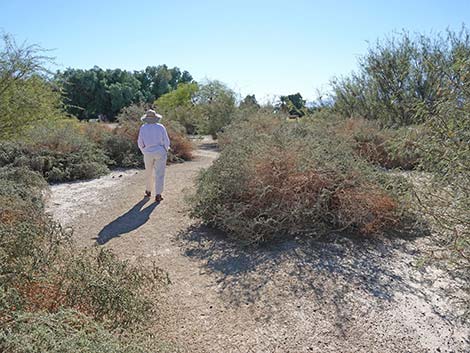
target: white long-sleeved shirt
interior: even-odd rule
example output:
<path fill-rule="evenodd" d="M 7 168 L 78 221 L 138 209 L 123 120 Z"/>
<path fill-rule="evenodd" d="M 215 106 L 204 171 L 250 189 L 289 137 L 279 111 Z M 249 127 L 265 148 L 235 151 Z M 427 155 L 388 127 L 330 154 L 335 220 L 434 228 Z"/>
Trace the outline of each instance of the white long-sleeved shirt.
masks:
<path fill-rule="evenodd" d="M 144 153 L 149 153 L 157 151 L 163 147 L 167 152 L 170 146 L 170 141 L 165 127 L 161 124 L 157 123 L 158 124 L 146 124 L 142 125 L 139 132 L 138 141 L 138 145 L 140 150 Z"/>

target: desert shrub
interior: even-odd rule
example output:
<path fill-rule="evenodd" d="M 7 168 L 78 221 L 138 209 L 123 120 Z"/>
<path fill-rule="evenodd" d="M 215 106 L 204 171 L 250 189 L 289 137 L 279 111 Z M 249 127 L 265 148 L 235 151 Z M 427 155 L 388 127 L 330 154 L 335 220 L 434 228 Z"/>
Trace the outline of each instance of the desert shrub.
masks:
<path fill-rule="evenodd" d="M 79 125 L 79 131 L 95 144 L 101 146 L 104 142 L 113 132 L 114 128 L 110 125 L 103 123 L 92 123 L 84 122 Z"/>
<path fill-rule="evenodd" d="M 44 180 L 40 181 L 37 174 L 27 169 L 8 170 L 3 167 L 0 171 L 0 256 L 1 260 L 0 273 L 0 285 L 1 289 L 0 302 L 0 317 L 5 318 L 11 310 L 11 305 L 20 310 L 24 302 L 18 292 L 19 283 L 25 283 L 33 278 L 35 274 L 44 270 L 57 256 L 57 243 L 66 241 L 66 238 L 57 225 L 49 220 L 43 213 L 43 205 L 41 195 L 42 188 L 45 184 Z"/>
<path fill-rule="evenodd" d="M 42 196 L 46 183 L 39 174 L 27 168 L 0 168 L 0 351 L 23 352 L 61 351 L 69 338 L 71 346 L 83 351 L 96 346 L 96 351 L 151 351 L 150 347 L 146 350 L 138 350 L 139 344 L 131 343 L 136 331 L 144 332 L 154 316 L 159 290 L 166 282 L 165 274 L 157 268 L 145 268 L 120 260 L 109 251 L 96 249 L 77 250 L 71 240 L 70 233 L 65 231 L 49 217 L 44 214 Z M 128 333 L 123 336 L 123 329 Z"/>
<path fill-rule="evenodd" d="M 193 153 L 194 147 L 190 140 L 186 136 L 180 132 L 176 132 L 178 131 L 171 127 L 168 130 L 169 137 L 171 142 L 171 145 L 168 157 L 169 162 L 177 162 L 188 161 L 193 159 Z"/>
<path fill-rule="evenodd" d="M 125 136 L 120 134 L 120 128 L 118 128 L 116 133 L 109 136 L 103 141 L 102 145 L 106 154 L 111 160 L 113 165 L 119 167 L 143 167 L 143 159 L 140 151 L 137 145 L 137 142 L 130 139 Z"/>
<path fill-rule="evenodd" d="M 94 178 L 106 174 L 108 170 L 109 159 L 102 150 L 80 131 L 80 125 L 72 120 L 59 121 L 36 124 L 19 142 L 0 142 L 0 167 L 8 166 L 27 167 L 42 174 L 50 182 L 55 182 Z"/>
<path fill-rule="evenodd" d="M 129 353 L 166 352 L 171 348 L 151 340 L 143 335 L 136 336 L 123 334 L 119 335 L 77 311 L 67 309 L 52 313 L 23 313 L 17 316 L 0 330 L 0 347 L 7 353 L 38 353 L 42 352 L 57 353 L 67 352 L 84 353 L 92 352 L 97 353 Z"/>
<path fill-rule="evenodd" d="M 399 225 L 404 212 L 398 196 L 406 193 L 408 187 L 405 182 L 382 174 L 355 154 L 347 142 L 340 139 L 320 121 L 293 124 L 262 114 L 257 114 L 253 118 L 231 126 L 221 139 L 223 148 L 219 159 L 199 176 L 197 192 L 192 198 L 193 206 L 192 217 L 199 217 L 205 222 L 220 229 L 245 242 L 256 242 L 265 241 L 277 236 L 311 234 L 341 229 L 368 235 L 384 232 Z"/>
<path fill-rule="evenodd" d="M 128 327 L 148 320 L 153 313 L 156 289 L 166 280 L 163 273 L 157 269 L 145 269 L 119 260 L 111 252 L 104 250 L 88 250 L 78 251 L 73 248 L 69 238 L 57 224 L 45 216 L 42 211 L 29 202 L 14 195 L 5 196 L 1 195 L 0 200 L 5 202 L 0 209 L 0 238 L 1 242 L 0 255 L 2 262 L 0 274 L 1 285 L 9 295 L 3 298 L 2 316 L 8 311 L 8 298 L 16 298 L 14 304 L 15 310 L 37 311 L 44 310 L 53 312 L 61 308 L 73 308 L 96 320 L 106 322 L 109 327 Z"/>
<path fill-rule="evenodd" d="M 405 170 L 411 170 L 419 166 L 421 153 L 417 141 L 424 136 L 424 129 L 420 127 L 406 127 L 399 129 L 388 129 L 380 127 L 376 122 L 358 118 L 352 118 L 345 120 L 337 120 L 337 126 L 335 129 L 339 136 L 350 141 L 354 151 L 361 157 L 374 164 L 388 169 L 397 168 Z"/>
<path fill-rule="evenodd" d="M 69 254 L 69 259 L 61 267 L 61 271 L 56 274 L 57 287 L 60 288 L 63 297 L 62 301 L 65 306 L 79 309 L 99 321 L 108 321 L 113 328 L 124 328 L 150 320 L 155 313 L 154 309 L 156 300 L 155 294 L 165 281 L 165 275 L 158 267 L 146 268 L 123 261 L 119 261 L 111 251 L 101 249 L 92 251 L 86 250 Z"/>
<path fill-rule="evenodd" d="M 359 116 L 378 121 L 383 125 L 390 127 L 395 127 L 425 123 L 429 116 L 435 114 L 436 104 L 442 94 L 442 89 L 450 84 L 454 87 L 461 87 L 464 83 L 465 77 L 458 72 L 463 58 L 468 57 L 470 50 L 469 32 L 465 27 L 458 33 L 450 31 L 430 37 L 423 35 L 412 36 L 405 32 L 382 40 L 370 47 L 368 53 L 359 60 L 359 71 L 348 77 L 333 80 L 332 84 L 335 100 L 334 109 L 344 116 L 349 117 Z"/>
<path fill-rule="evenodd" d="M 427 138 L 419 141 L 419 145 L 425 153 L 421 162 L 422 168 L 432 172 L 428 177 L 420 179 L 420 187 L 418 191 L 421 210 L 429 219 L 440 239 L 439 249 L 434 252 L 430 258 L 442 264 L 454 275 L 463 278 L 468 293 L 470 293 L 470 231 L 470 95 L 470 63 L 467 56 L 460 61 L 459 73 L 466 79 L 457 88 L 450 83 L 442 91 L 442 97 L 436 104 L 436 110 L 434 114 L 429 116 L 427 124 L 429 133 Z M 467 313 L 467 319 L 470 319 L 470 306 L 468 301 L 464 303 Z"/>

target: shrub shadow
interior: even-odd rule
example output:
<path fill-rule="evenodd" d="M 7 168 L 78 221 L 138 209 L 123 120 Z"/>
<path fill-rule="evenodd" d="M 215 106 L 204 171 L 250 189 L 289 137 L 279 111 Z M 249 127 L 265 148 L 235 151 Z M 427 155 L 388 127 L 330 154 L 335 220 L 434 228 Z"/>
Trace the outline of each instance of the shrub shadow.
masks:
<path fill-rule="evenodd" d="M 412 266 L 415 251 L 413 247 L 408 248 L 407 242 L 402 239 L 368 239 L 333 234 L 316 239 L 303 239 L 291 238 L 264 246 L 244 247 L 229 239 L 223 233 L 199 224 L 179 234 L 178 240 L 185 255 L 202 263 L 205 270 L 216 277 L 219 294 L 227 301 L 234 305 L 261 303 L 271 305 L 275 311 L 285 306 L 287 300 L 307 298 L 316 304 L 326 303 L 331 307 L 338 326 L 342 327 L 346 324 L 352 305 L 360 305 L 357 298 L 372 300 L 375 308 L 385 306 L 394 300 L 396 293 L 424 298 L 427 303 L 431 302 L 427 292 L 421 290 L 423 282 L 428 282 L 426 287 L 431 287 L 432 279 L 424 273 L 426 269 L 402 269 Z M 433 307 L 436 314 L 448 320 L 450 314 Z M 415 271 L 421 273 L 415 277 L 409 274 Z M 274 290 L 277 294 L 267 300 L 266 296 L 271 296 Z M 397 264 L 403 268 L 396 271 Z"/>
<path fill-rule="evenodd" d="M 149 198 L 144 198 L 132 207 L 131 209 L 108 224 L 100 231 L 97 238 L 95 238 L 98 245 L 103 245 L 112 239 L 132 231 L 138 228 L 144 224 L 149 220 L 150 215 L 158 205 L 155 201 L 145 208 L 142 207 L 149 201 Z"/>
<path fill-rule="evenodd" d="M 221 151 L 217 142 L 205 142 L 197 145 L 198 149 L 210 151 L 217 151 L 215 152 Z"/>

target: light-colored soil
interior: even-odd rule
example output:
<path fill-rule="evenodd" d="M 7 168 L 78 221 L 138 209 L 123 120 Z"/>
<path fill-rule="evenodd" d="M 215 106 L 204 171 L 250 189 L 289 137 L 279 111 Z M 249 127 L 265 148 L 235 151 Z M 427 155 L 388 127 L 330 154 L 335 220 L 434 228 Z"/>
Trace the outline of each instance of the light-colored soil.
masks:
<path fill-rule="evenodd" d="M 121 171 L 93 181 L 56 185 L 51 187 L 48 210 L 65 225 L 73 227 L 75 240 L 79 246 L 102 246 L 112 249 L 122 258 L 145 263 L 153 262 L 168 272 L 171 282 L 162 301 L 161 321 L 165 328 L 161 335 L 191 353 L 251 352 L 470 352 L 470 328 L 458 321 L 460 313 L 450 295 L 459 296 L 457 285 L 436 268 L 416 268 L 421 255 L 418 251 L 428 240 L 424 238 L 391 240 L 352 239 L 333 235 L 328 239 L 305 241 L 294 239 L 257 249 L 241 248 L 221 235 L 200 225 L 188 217 L 184 196 L 193 188 L 195 177 L 200 170 L 209 166 L 218 156 L 203 140 L 193 162 L 168 166 L 166 177 L 165 200 L 159 205 L 143 199 L 144 176 L 141 170 Z"/>

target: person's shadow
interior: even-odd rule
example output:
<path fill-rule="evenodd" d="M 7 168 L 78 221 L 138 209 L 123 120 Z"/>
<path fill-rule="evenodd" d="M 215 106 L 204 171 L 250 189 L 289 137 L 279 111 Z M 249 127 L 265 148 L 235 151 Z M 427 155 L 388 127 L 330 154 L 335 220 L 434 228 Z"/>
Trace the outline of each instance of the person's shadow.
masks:
<path fill-rule="evenodd" d="M 138 228 L 147 222 L 151 213 L 159 203 L 155 202 L 143 209 L 142 208 L 149 200 L 149 198 L 144 198 L 132 207 L 131 209 L 108 224 L 100 231 L 97 238 L 95 238 L 98 245 L 103 245 L 112 239 L 121 235 L 129 232 Z"/>

